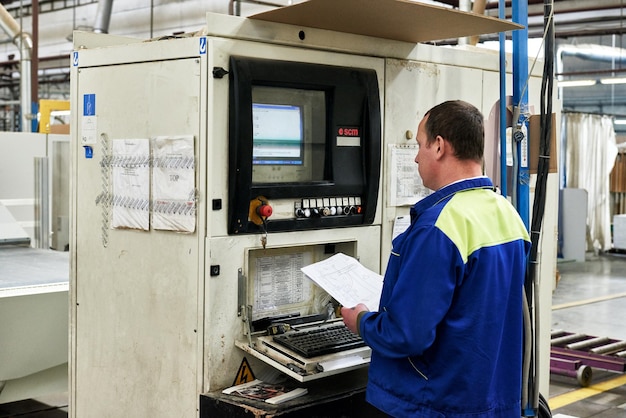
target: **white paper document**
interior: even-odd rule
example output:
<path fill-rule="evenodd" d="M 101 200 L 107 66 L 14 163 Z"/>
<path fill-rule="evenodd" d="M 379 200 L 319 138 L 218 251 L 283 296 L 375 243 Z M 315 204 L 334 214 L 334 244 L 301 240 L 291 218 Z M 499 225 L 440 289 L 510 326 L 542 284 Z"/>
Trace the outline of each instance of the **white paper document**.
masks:
<path fill-rule="evenodd" d="M 184 232 L 194 232 L 196 221 L 195 181 L 195 167 L 194 136 L 164 136 L 154 138 L 152 142 L 153 151 L 152 192 L 153 213 L 152 224 L 154 229 Z"/>
<path fill-rule="evenodd" d="M 81 132 L 81 145 L 95 145 L 97 142 L 97 116 L 83 116 L 81 126 L 82 127 Z"/>
<path fill-rule="evenodd" d="M 315 282 L 345 307 L 352 307 L 360 303 L 364 303 L 370 311 L 378 311 L 383 282 L 382 276 L 366 268 L 355 259 L 344 254 L 339 253 L 327 259 L 301 268 L 305 275 Z"/>
<path fill-rule="evenodd" d="M 397 216 L 394 221 L 394 223 L 392 235 L 392 240 L 407 230 L 411 223 L 411 219 L 409 215 L 404 215 L 406 216 Z"/>
<path fill-rule="evenodd" d="M 265 316 L 276 315 L 278 310 L 283 309 L 288 306 L 302 309 L 310 302 L 313 285 L 304 276 L 300 268 L 312 261 L 310 255 L 303 253 L 271 255 L 263 257 L 258 257 L 255 262 L 254 289 L 253 320 Z"/>
<path fill-rule="evenodd" d="M 114 139 L 112 143 L 111 165 L 112 183 L 112 213 L 111 228 L 116 229 L 134 229 L 149 230 L 150 168 L 150 151 L 148 139 Z"/>
<path fill-rule="evenodd" d="M 390 163 L 389 198 L 390 206 L 412 206 L 418 201 L 429 195 L 432 191 L 425 187 L 419 174 L 415 159 L 418 149 L 416 144 L 406 144 L 402 145 L 396 144 L 389 144 L 390 156 Z"/>

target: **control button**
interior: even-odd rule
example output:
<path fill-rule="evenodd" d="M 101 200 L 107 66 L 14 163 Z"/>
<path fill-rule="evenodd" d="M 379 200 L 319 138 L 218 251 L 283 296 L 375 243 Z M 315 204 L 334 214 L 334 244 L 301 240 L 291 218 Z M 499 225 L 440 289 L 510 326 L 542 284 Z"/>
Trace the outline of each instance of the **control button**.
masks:
<path fill-rule="evenodd" d="M 271 216 L 273 212 L 272 206 L 271 206 L 266 198 L 262 196 L 258 196 L 250 201 L 250 204 L 248 212 L 248 219 L 253 223 L 257 225 L 261 225 L 265 222 L 267 218 Z"/>
<path fill-rule="evenodd" d="M 321 215 L 320 210 L 318 208 L 314 208 L 310 210 L 312 211 L 310 212 L 312 217 L 320 217 Z"/>
<path fill-rule="evenodd" d="M 331 215 L 331 211 L 330 208 L 326 207 L 325 206 L 322 210 L 322 214 L 323 216 L 327 216 Z"/>
<path fill-rule="evenodd" d="M 337 213 L 337 208 L 334 206 L 333 206 L 329 208 L 330 214 L 332 216 L 336 215 Z"/>
<path fill-rule="evenodd" d="M 263 218 L 267 218 L 271 216 L 273 212 L 273 210 L 271 206 L 267 204 L 262 204 L 256 208 L 256 211 L 259 216 Z"/>
<path fill-rule="evenodd" d="M 342 209 L 342 213 L 345 215 L 349 215 L 350 213 L 350 207 L 348 206 L 344 206 Z"/>
<path fill-rule="evenodd" d="M 304 216 L 305 218 L 309 218 L 311 215 L 311 210 L 309 208 L 305 208 L 307 209 L 304 209 Z"/>
<path fill-rule="evenodd" d="M 305 217 L 305 210 L 301 208 L 297 208 L 295 211 L 295 216 L 299 218 Z"/>

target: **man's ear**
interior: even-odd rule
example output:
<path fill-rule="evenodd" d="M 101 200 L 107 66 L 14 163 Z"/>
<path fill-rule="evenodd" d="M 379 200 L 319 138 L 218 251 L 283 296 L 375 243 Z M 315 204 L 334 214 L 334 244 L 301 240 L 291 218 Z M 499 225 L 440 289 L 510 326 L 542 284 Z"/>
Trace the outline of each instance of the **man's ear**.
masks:
<path fill-rule="evenodd" d="M 445 140 L 439 134 L 435 139 L 435 144 L 437 148 L 436 150 L 437 152 L 437 158 L 441 158 L 444 155 L 445 151 Z"/>

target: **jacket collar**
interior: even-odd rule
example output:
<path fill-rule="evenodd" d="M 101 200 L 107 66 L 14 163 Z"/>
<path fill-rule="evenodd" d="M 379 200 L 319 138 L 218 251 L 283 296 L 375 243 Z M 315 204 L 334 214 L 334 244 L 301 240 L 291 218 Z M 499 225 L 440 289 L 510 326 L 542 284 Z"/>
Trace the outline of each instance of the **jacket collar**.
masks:
<path fill-rule="evenodd" d="M 416 203 L 410 210 L 411 220 L 413 221 L 428 209 L 441 201 L 449 198 L 457 192 L 473 189 L 494 189 L 492 181 L 487 177 L 482 176 L 455 182 L 443 187 Z"/>

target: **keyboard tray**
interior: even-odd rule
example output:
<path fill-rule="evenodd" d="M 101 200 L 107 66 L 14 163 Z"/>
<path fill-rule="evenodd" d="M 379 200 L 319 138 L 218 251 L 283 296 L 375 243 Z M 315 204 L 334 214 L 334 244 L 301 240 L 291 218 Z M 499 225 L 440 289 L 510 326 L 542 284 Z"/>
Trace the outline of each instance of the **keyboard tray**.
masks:
<path fill-rule="evenodd" d="M 357 335 L 351 332 L 343 323 L 326 327 L 314 328 L 310 328 L 303 330 L 290 331 L 284 334 L 276 335 L 273 337 L 273 341 L 288 348 L 297 353 L 307 358 L 348 350 L 365 346 L 364 341 Z"/>

